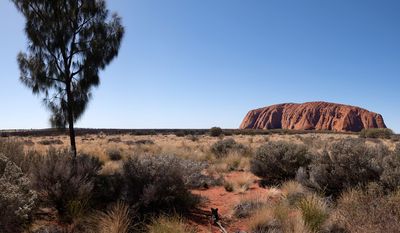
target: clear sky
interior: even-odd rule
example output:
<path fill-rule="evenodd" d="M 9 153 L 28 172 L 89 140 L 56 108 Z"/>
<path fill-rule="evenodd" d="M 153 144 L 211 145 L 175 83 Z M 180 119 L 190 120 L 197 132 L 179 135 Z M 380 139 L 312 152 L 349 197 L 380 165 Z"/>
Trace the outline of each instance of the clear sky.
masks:
<path fill-rule="evenodd" d="M 118 58 L 101 73 L 101 85 L 97 88 L 86 112 L 77 127 L 115 128 L 209 128 L 213 126 L 228 128 L 237 128 L 248 110 L 282 102 L 329 101 L 359 106 L 382 114 L 388 127 L 400 133 L 400 0 L 392 0 L 188 0 L 109 0 L 108 7 L 122 16 L 126 32 Z M 48 128 L 49 113 L 42 104 L 40 97 L 34 95 L 18 81 L 19 73 L 16 61 L 17 52 L 26 49 L 26 38 L 23 31 L 25 21 L 9 0 L 0 0 L 0 27 L 2 31 L 0 38 L 0 129 L 21 128 Z"/>

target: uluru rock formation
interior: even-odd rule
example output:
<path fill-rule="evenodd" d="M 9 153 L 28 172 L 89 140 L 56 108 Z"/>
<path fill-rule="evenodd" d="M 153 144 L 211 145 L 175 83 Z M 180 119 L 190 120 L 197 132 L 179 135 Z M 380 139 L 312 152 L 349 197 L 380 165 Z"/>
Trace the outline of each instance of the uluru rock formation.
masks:
<path fill-rule="evenodd" d="M 282 129 L 305 130 L 329 130 L 341 132 L 351 131 L 356 132 L 366 128 L 386 128 L 383 118 L 380 114 L 372 112 L 358 107 L 340 104 L 324 102 L 309 102 L 301 104 L 287 103 L 274 105 L 249 111 L 240 125 L 240 129 Z"/>

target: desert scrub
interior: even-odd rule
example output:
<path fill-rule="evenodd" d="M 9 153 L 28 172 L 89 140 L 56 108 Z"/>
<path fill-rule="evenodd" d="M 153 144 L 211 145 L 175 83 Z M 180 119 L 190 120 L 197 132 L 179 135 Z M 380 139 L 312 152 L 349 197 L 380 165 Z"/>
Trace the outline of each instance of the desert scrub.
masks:
<path fill-rule="evenodd" d="M 233 192 L 235 190 L 234 185 L 233 183 L 226 181 L 224 183 L 224 187 L 225 191 L 229 192 Z"/>
<path fill-rule="evenodd" d="M 243 145 L 239 143 L 238 143 L 233 139 L 229 138 L 231 139 L 227 139 L 221 140 L 215 143 L 211 146 L 211 151 L 216 157 L 217 158 L 222 158 L 227 156 L 229 154 L 227 153 L 235 152 L 243 155 L 248 153 L 249 149 Z"/>
<path fill-rule="evenodd" d="M 368 147 L 362 140 L 342 140 L 332 144 L 328 151 L 324 151 L 321 156 L 315 156 L 310 166 L 306 169 L 305 168 L 299 169 L 297 176 L 297 180 L 304 185 L 329 196 L 331 195 L 337 197 L 344 190 L 348 188 L 364 185 L 370 182 L 379 180 L 382 169 L 381 162 L 384 157 L 387 156 L 388 150 L 382 146 Z"/>
<path fill-rule="evenodd" d="M 132 157 L 127 160 L 123 166 L 124 188 L 124 200 L 133 207 L 143 214 L 147 213 L 172 212 L 183 212 L 191 208 L 197 203 L 197 199 L 189 191 L 185 183 L 184 172 L 184 167 L 182 167 L 179 159 L 173 156 L 166 156 L 162 155 L 160 156 Z"/>
<path fill-rule="evenodd" d="M 87 209 L 95 182 L 95 180 L 101 167 L 101 164 L 97 158 L 84 155 L 79 155 L 74 160 L 69 152 L 70 151 L 50 149 L 46 155 L 41 157 L 34 165 L 32 170 L 33 186 L 38 192 L 42 200 L 49 202 L 57 209 L 62 220 L 68 222 L 81 216 Z"/>
<path fill-rule="evenodd" d="M 343 193 L 340 197 L 334 212 L 331 216 L 331 221 L 337 225 L 341 226 L 350 232 L 359 233 L 366 233 L 379 232 L 392 233 L 399 232 L 400 226 L 400 193 L 396 192 L 385 195 L 377 184 L 370 184 L 367 188 L 363 189 L 358 188 L 356 189 L 352 189 Z"/>
<path fill-rule="evenodd" d="M 383 159 L 382 168 L 383 166 L 383 171 L 380 177 L 380 181 L 383 187 L 387 190 L 391 191 L 395 191 L 399 189 L 400 187 L 400 146 L 398 145 L 397 145 L 395 150 L 388 156 L 387 156 Z"/>
<path fill-rule="evenodd" d="M 64 144 L 63 141 L 62 141 L 59 139 L 44 139 L 39 141 L 38 140 L 38 144 L 45 145 L 62 145 Z"/>
<path fill-rule="evenodd" d="M 253 199 L 246 199 L 242 200 L 236 205 L 235 206 L 233 210 L 234 210 L 234 216 L 238 218 L 244 218 L 248 217 L 254 213 L 256 211 L 261 208 L 265 206 L 267 204 L 260 198 L 255 198 Z"/>
<path fill-rule="evenodd" d="M 278 184 L 284 181 L 289 180 L 295 178 L 297 170 L 301 167 L 307 166 L 310 162 L 310 156 L 306 147 L 301 145 L 280 141 L 276 142 L 269 142 L 258 148 L 254 156 L 251 160 L 250 165 L 250 169 L 252 173 L 264 179 L 267 183 L 274 184 Z"/>
<path fill-rule="evenodd" d="M 390 139 L 393 134 L 394 134 L 392 130 L 387 128 L 372 128 L 368 129 L 362 129 L 360 132 L 359 136 L 362 138 L 377 138 L 386 139 Z"/>
<path fill-rule="evenodd" d="M 292 209 L 281 203 L 276 204 L 278 205 L 268 206 L 268 205 L 256 211 L 251 217 L 249 223 L 249 227 L 252 233 L 311 233 L 305 225 L 300 212 L 296 209 Z"/>
<path fill-rule="evenodd" d="M 309 191 L 303 186 L 299 183 L 295 181 L 287 181 L 281 185 L 280 189 L 283 195 L 283 196 L 288 203 L 289 205 L 294 206 L 300 201 L 304 198 L 309 194 Z"/>
<path fill-rule="evenodd" d="M 314 194 L 315 195 L 309 195 L 298 202 L 298 207 L 300 210 L 302 214 L 303 219 L 305 223 L 310 229 L 313 232 L 318 232 L 327 219 L 328 217 L 328 208 L 326 202 L 320 197 Z"/>
<path fill-rule="evenodd" d="M 31 216 L 31 213 L 35 206 L 37 197 L 36 193 L 30 189 L 30 182 L 19 167 L 5 156 L 0 153 L 0 226 L 3 232 L 17 232 L 27 223 Z"/>
<path fill-rule="evenodd" d="M 208 131 L 210 131 L 210 135 L 213 137 L 220 137 L 218 136 L 222 135 L 223 131 L 220 127 L 213 127 Z"/>
<path fill-rule="evenodd" d="M 170 217 L 166 216 L 160 216 L 160 217 L 153 219 L 152 223 L 147 226 L 147 232 L 150 233 L 194 233 L 198 232 L 194 228 L 187 225 L 181 217 L 174 216 Z"/>
<path fill-rule="evenodd" d="M 129 207 L 125 204 L 121 202 L 117 202 L 116 204 L 112 205 L 110 209 L 105 212 L 98 212 L 90 217 L 89 222 L 89 228 L 88 233 L 128 233 L 132 225 Z"/>
<path fill-rule="evenodd" d="M 118 161 L 122 159 L 122 154 L 120 150 L 116 148 L 111 148 L 107 150 L 106 153 L 108 156 L 110 160 L 114 161 Z"/>

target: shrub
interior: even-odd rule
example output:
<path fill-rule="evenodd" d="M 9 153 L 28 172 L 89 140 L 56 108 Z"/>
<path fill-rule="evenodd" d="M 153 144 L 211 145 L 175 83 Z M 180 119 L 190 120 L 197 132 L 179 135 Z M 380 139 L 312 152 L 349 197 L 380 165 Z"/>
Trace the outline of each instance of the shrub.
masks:
<path fill-rule="evenodd" d="M 307 191 L 306 188 L 299 183 L 295 181 L 288 181 L 284 183 L 283 183 L 281 187 L 280 188 L 283 195 L 286 199 L 289 205 L 293 206 L 295 205 L 304 198 L 305 198 L 308 193 L 308 189 Z"/>
<path fill-rule="evenodd" d="M 2 154 L 5 156 L 19 167 L 25 172 L 28 170 L 30 165 L 28 161 L 26 161 L 27 159 L 24 152 L 24 148 L 23 143 L 12 140 L 0 140 L 0 154 Z"/>
<path fill-rule="evenodd" d="M 251 172 L 265 180 L 270 183 L 275 184 L 279 183 L 283 181 L 295 178 L 297 170 L 301 167 L 306 166 L 310 163 L 310 157 L 308 153 L 307 148 L 301 145 L 280 141 L 278 142 L 269 142 L 259 148 L 252 159 L 250 164 L 250 168 Z"/>
<path fill-rule="evenodd" d="M 37 142 L 42 145 L 62 145 L 63 143 L 64 142 L 59 139 L 44 139 Z"/>
<path fill-rule="evenodd" d="M 224 187 L 227 192 L 233 192 L 234 191 L 234 187 L 233 183 L 229 182 L 224 182 Z"/>
<path fill-rule="evenodd" d="M 210 135 L 213 137 L 219 137 L 221 134 L 222 136 L 223 130 L 219 127 L 212 127 L 210 130 Z"/>
<path fill-rule="evenodd" d="M 385 128 L 371 128 L 369 129 L 362 129 L 360 132 L 359 136 L 362 138 L 375 138 L 390 139 L 393 134 L 393 132 L 391 129 Z"/>
<path fill-rule="evenodd" d="M 103 175 L 102 174 L 97 176 L 94 182 L 94 185 L 91 197 L 93 205 L 97 208 L 104 208 L 110 203 L 118 201 L 122 194 L 123 186 L 124 188 L 124 183 L 122 175 L 118 173 Z"/>
<path fill-rule="evenodd" d="M 385 196 L 378 185 L 373 184 L 368 186 L 365 190 L 359 188 L 350 190 L 342 194 L 337 203 L 336 209 L 332 216 L 332 221 L 338 225 L 342 226 L 350 232 L 361 233 L 368 232 L 377 232 L 394 233 L 399 231 L 400 227 L 400 193 L 396 192 Z"/>
<path fill-rule="evenodd" d="M 382 163 L 383 171 L 380 177 L 380 180 L 383 185 L 387 190 L 394 191 L 400 188 L 400 147 L 398 144 L 394 152 L 390 155 L 384 158 Z"/>
<path fill-rule="evenodd" d="M 100 212 L 91 217 L 90 221 L 90 225 L 91 231 L 90 229 L 89 233 L 128 233 L 132 225 L 129 211 L 129 207 L 125 204 L 121 202 L 118 202 L 112 206 L 107 212 Z"/>
<path fill-rule="evenodd" d="M 256 212 L 251 218 L 249 224 L 249 228 L 251 229 L 251 233 L 311 233 L 304 224 L 301 215 L 298 210 L 288 208 L 287 206 L 280 204 L 273 206 L 266 206 L 256 211 Z"/>
<path fill-rule="evenodd" d="M 186 187 L 191 189 L 198 188 L 206 188 L 212 186 L 214 186 L 220 184 L 220 181 L 211 176 L 206 175 L 201 172 L 208 167 L 208 164 L 205 162 L 194 161 L 194 160 L 178 158 L 176 157 L 175 159 L 182 170 L 181 170 L 184 182 Z"/>
<path fill-rule="evenodd" d="M 122 141 L 120 137 L 112 137 L 114 138 L 110 138 L 109 137 L 108 142 L 119 143 Z"/>
<path fill-rule="evenodd" d="M 108 149 L 107 151 L 107 154 L 110 160 L 115 161 L 121 160 L 122 159 L 122 155 L 120 150 L 119 149 L 115 149 L 116 148 L 112 149 Z"/>
<path fill-rule="evenodd" d="M 150 233 L 193 233 L 197 232 L 196 229 L 185 224 L 182 218 L 178 217 L 172 217 L 162 216 L 153 220 L 152 223 L 147 226 L 147 232 Z"/>
<path fill-rule="evenodd" d="M 183 172 L 184 168 L 180 165 L 180 161 L 176 157 L 170 156 L 153 156 L 149 157 L 133 157 L 126 161 L 123 167 L 123 174 L 125 183 L 124 198 L 129 204 L 138 209 L 140 213 L 153 212 L 164 212 L 185 211 L 192 207 L 195 203 L 194 196 L 190 193 L 185 185 L 185 180 L 183 176 Z"/>
<path fill-rule="evenodd" d="M 30 182 L 19 167 L 5 156 L 0 154 L 0 229 L 4 232 L 16 232 L 31 218 L 31 213 L 35 206 L 37 196 L 35 192 L 30 189 Z"/>
<path fill-rule="evenodd" d="M 360 185 L 364 185 L 369 182 L 379 180 L 382 169 L 380 164 L 383 157 L 387 155 L 388 152 L 386 148 L 382 146 L 368 147 L 362 141 L 356 140 L 342 140 L 332 144 L 329 151 L 324 151 L 322 155 L 315 157 L 308 169 L 299 169 L 297 176 L 297 180 L 304 185 L 323 193 L 337 197 L 343 190 Z"/>
<path fill-rule="evenodd" d="M 68 151 L 64 150 L 58 150 L 50 149 L 45 157 L 44 156 L 34 164 L 33 175 L 33 184 L 34 186 L 42 197 L 44 201 L 49 201 L 57 210 L 62 220 L 67 222 L 81 215 L 85 211 L 90 199 L 94 185 L 98 172 L 101 168 L 101 164 L 97 158 L 84 155 L 80 155 L 73 159 Z"/>
<path fill-rule="evenodd" d="M 312 232 L 318 232 L 321 228 L 325 221 L 327 220 L 328 216 L 327 206 L 324 200 L 319 197 L 315 195 L 310 195 L 298 202 L 298 207 L 301 211 L 305 224 L 309 227 Z"/>
<path fill-rule="evenodd" d="M 265 206 L 265 203 L 259 199 L 246 199 L 248 200 L 243 200 L 234 207 L 234 216 L 238 218 L 244 218 L 248 217 L 252 214 L 257 210 Z"/>
<path fill-rule="evenodd" d="M 211 152 L 218 158 L 222 158 L 227 156 L 228 154 L 229 153 L 234 152 L 244 154 L 248 152 L 248 148 L 241 144 L 236 142 L 234 139 L 223 139 L 225 140 L 221 140 L 215 143 L 211 146 Z"/>

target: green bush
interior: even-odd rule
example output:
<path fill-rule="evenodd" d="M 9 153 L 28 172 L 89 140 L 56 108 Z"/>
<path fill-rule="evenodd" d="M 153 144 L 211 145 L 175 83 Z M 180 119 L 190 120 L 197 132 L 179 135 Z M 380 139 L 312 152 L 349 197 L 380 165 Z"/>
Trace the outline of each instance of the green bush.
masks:
<path fill-rule="evenodd" d="M 390 139 L 393 134 L 393 132 L 391 129 L 385 128 L 371 128 L 369 129 L 362 129 L 360 132 L 360 137 L 363 138 L 375 138 Z"/>
<path fill-rule="evenodd" d="M 70 151 L 50 149 L 46 156 L 41 157 L 34 165 L 32 171 L 33 181 L 33 185 L 41 195 L 43 201 L 49 201 L 57 210 L 62 220 L 68 222 L 81 215 L 86 209 L 90 201 L 96 178 L 101 167 L 101 164 L 97 158 L 84 155 L 79 155 L 74 160 L 69 152 Z"/>
<path fill-rule="evenodd" d="M 297 180 L 304 185 L 314 189 L 327 195 L 337 196 L 344 190 L 353 187 L 366 184 L 373 181 L 378 181 L 382 172 L 381 160 L 389 153 L 386 147 L 382 146 L 369 147 L 361 140 L 347 140 L 349 139 L 336 142 L 331 145 L 328 151 L 324 151 L 321 156 L 315 156 L 312 162 L 308 168 L 300 168 L 297 175 Z"/>
<path fill-rule="evenodd" d="M 30 189 L 30 182 L 19 167 L 5 156 L 0 153 L 0 226 L 1 232 L 9 233 L 14 232 L 18 232 L 27 222 L 30 219 L 32 211 L 36 204 L 36 200 L 37 196 L 35 192 Z"/>
<path fill-rule="evenodd" d="M 306 147 L 301 145 L 280 141 L 278 142 L 269 142 L 259 148 L 256 152 L 250 163 L 250 168 L 252 173 L 264 179 L 268 183 L 274 184 L 278 184 L 284 181 L 289 180 L 295 178 L 297 170 L 301 167 L 307 166 L 310 162 L 310 156 Z"/>
<path fill-rule="evenodd" d="M 238 143 L 233 139 L 229 138 L 231 139 L 227 139 L 221 140 L 215 143 L 211 146 L 211 152 L 218 158 L 222 158 L 227 156 L 229 152 L 230 153 L 233 152 L 237 152 L 241 154 L 245 154 L 248 153 L 249 149 L 243 145 L 239 143 Z"/>
<path fill-rule="evenodd" d="M 213 137 L 219 137 L 221 134 L 222 136 L 223 130 L 219 127 L 212 127 L 210 130 L 210 135 Z"/>
<path fill-rule="evenodd" d="M 148 157 L 132 157 L 125 162 L 123 167 L 124 185 L 124 200 L 137 210 L 142 214 L 150 213 L 171 212 L 183 212 L 189 209 L 196 204 L 197 199 L 190 193 L 185 184 L 184 174 L 183 176 L 184 167 L 182 167 L 179 159 L 173 156 L 152 156 Z"/>

